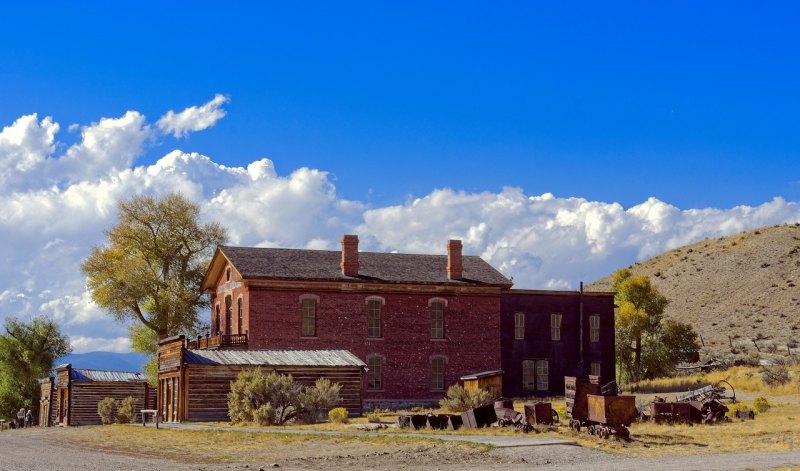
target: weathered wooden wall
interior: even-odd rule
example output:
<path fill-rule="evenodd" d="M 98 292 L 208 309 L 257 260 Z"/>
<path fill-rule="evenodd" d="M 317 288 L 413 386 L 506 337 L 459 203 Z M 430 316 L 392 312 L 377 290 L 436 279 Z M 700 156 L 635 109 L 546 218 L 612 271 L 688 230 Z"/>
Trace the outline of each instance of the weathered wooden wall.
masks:
<path fill-rule="evenodd" d="M 187 415 L 185 419 L 189 421 L 228 421 L 227 395 L 230 390 L 230 383 L 235 380 L 239 372 L 245 369 L 256 368 L 252 366 L 205 365 L 186 365 L 186 387 L 180 389 L 187 394 Z M 323 377 L 342 386 L 340 393 L 342 401 L 338 406 L 345 407 L 352 415 L 360 415 L 362 411 L 362 370 L 358 367 L 326 368 L 322 367 L 312 368 L 291 367 L 273 369 L 280 374 L 291 374 L 296 382 L 310 386 L 318 379 Z M 274 370 L 270 367 L 263 367 L 265 374 Z"/>
<path fill-rule="evenodd" d="M 120 401 L 130 396 L 135 398 L 136 402 L 134 422 L 139 419 L 139 409 L 155 409 L 155 391 L 144 382 L 126 381 L 103 382 L 89 381 L 74 381 L 71 385 L 70 412 L 68 425 L 79 425 L 100 424 L 101 420 L 98 411 L 98 403 L 107 396 Z"/>
<path fill-rule="evenodd" d="M 55 424 L 57 406 L 56 397 L 56 389 L 53 384 L 54 378 L 48 378 L 50 379 L 40 381 L 40 385 L 41 391 L 38 424 L 43 427 L 50 426 Z"/>
<path fill-rule="evenodd" d="M 467 391 L 471 391 L 479 389 L 483 389 L 489 392 L 493 399 L 496 399 L 502 396 L 503 387 L 502 389 L 503 378 L 502 374 L 496 374 L 498 375 L 486 377 L 467 380 L 464 380 L 464 389 Z"/>

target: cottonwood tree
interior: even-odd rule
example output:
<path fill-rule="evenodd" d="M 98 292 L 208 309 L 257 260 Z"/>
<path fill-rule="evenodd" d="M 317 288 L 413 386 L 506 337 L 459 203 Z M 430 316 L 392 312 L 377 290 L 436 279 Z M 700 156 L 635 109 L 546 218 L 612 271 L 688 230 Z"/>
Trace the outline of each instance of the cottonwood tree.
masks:
<path fill-rule="evenodd" d="M 687 359 L 690 355 L 698 351 L 697 334 L 689 324 L 665 318 L 663 313 L 669 302 L 651 283 L 648 277 L 643 275 L 633 276 L 629 270 L 623 269 L 615 273 L 613 279 L 613 289 L 615 293 L 615 302 L 619 308 L 615 319 L 617 362 L 621 373 L 630 381 L 660 376 L 673 372 L 677 362 Z"/>
<path fill-rule="evenodd" d="M 0 417 L 15 416 L 17 411 L 21 408 L 38 410 L 40 390 L 37 380 L 50 375 L 54 361 L 70 353 L 71 349 L 68 337 L 62 334 L 57 324 L 45 317 L 37 317 L 28 322 L 23 322 L 13 318 L 8 318 L 5 323 L 5 331 L 0 337 Z"/>
<path fill-rule="evenodd" d="M 179 194 L 174 193 L 161 198 L 149 196 L 136 196 L 118 204 L 118 223 L 106 232 L 107 239 L 104 245 L 92 248 L 90 255 L 81 266 L 94 302 L 107 311 L 118 321 L 134 321 L 134 326 L 131 332 L 135 349 L 144 353 L 153 354 L 156 341 L 172 335 L 195 332 L 198 325 L 198 310 L 208 307 L 209 301 L 199 288 L 214 247 L 226 241 L 226 231 L 217 223 L 200 224 L 199 206 Z M 149 336 L 136 327 L 144 327 L 153 333 Z M 145 346 L 148 341 L 153 345 Z"/>

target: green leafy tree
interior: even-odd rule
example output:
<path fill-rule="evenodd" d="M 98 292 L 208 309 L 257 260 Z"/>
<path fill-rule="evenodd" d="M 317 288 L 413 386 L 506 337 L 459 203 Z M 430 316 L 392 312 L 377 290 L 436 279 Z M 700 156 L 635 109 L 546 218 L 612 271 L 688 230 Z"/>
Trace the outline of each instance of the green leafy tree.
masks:
<path fill-rule="evenodd" d="M 40 391 L 37 379 L 49 376 L 55 360 L 71 352 L 68 336 L 62 335 L 57 324 L 45 317 L 35 317 L 29 324 L 10 317 L 5 321 L 5 332 L 0 337 L 0 416 L 13 416 L 20 408 L 38 410 Z"/>
<path fill-rule="evenodd" d="M 200 206 L 175 193 L 160 198 L 149 196 L 136 196 L 118 204 L 118 223 L 106 232 L 107 240 L 104 245 L 92 248 L 90 255 L 81 266 L 94 301 L 120 322 L 134 321 L 131 336 L 135 350 L 155 356 L 158 340 L 181 333 L 192 334 L 198 330 L 198 311 L 209 306 L 209 301 L 199 288 L 215 245 L 223 244 L 227 236 L 222 226 L 216 223 L 201 224 L 199 220 Z M 147 328 L 152 334 L 138 328 Z"/>
<path fill-rule="evenodd" d="M 615 273 L 613 279 L 613 289 L 615 293 L 615 302 L 619 308 L 615 319 L 617 362 L 621 373 L 630 381 L 661 376 L 672 372 L 677 362 L 687 359 L 690 355 L 698 351 L 697 334 L 690 325 L 663 317 L 668 301 L 652 284 L 647 276 L 633 276 L 629 270 L 624 269 Z"/>

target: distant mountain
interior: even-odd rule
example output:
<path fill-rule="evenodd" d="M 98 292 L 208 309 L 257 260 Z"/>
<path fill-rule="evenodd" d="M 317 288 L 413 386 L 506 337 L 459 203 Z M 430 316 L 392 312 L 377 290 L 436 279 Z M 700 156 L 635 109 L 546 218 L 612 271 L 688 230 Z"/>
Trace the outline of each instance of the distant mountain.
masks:
<path fill-rule="evenodd" d="M 54 366 L 70 363 L 74 368 L 118 371 L 137 372 L 141 372 L 143 366 L 147 361 L 147 356 L 140 353 L 133 352 L 129 353 L 119 353 L 98 351 L 76 354 L 70 354 L 54 362 Z"/>
<path fill-rule="evenodd" d="M 766 227 L 712 240 L 706 240 L 669 251 L 655 257 L 628 267 L 635 274 L 647 275 L 658 289 L 670 302 L 665 312 L 667 316 L 691 324 L 703 338 L 706 350 L 718 356 L 757 353 L 756 346 L 763 352 L 786 354 L 788 346 L 794 354 L 800 350 L 800 223 Z M 587 285 L 588 291 L 607 291 L 611 289 L 611 275 Z"/>

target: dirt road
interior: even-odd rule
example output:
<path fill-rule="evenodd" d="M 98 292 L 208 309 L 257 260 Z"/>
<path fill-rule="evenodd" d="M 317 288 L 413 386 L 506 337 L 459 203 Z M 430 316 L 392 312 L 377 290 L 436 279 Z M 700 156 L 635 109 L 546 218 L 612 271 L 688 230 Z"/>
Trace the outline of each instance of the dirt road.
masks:
<path fill-rule="evenodd" d="M 0 432 L 0 471 L 31 470 L 125 470 L 160 469 L 206 471 L 240 469 L 256 470 L 263 469 L 303 470 L 308 469 L 343 470 L 364 469 L 387 470 L 425 470 L 429 469 L 450 470 L 524 470 L 535 469 L 558 470 L 630 470 L 655 469 L 671 471 L 706 470 L 766 469 L 800 467 L 800 451 L 772 453 L 750 453 L 661 458 L 656 459 L 628 458 L 570 445 L 554 445 L 530 447 L 499 448 L 486 453 L 464 451 L 441 454 L 428 447 L 401 450 L 383 449 L 376 451 L 375 447 L 342 446 L 337 454 L 327 455 L 308 453 L 308 457 L 277 458 L 274 462 L 278 467 L 272 468 L 273 462 L 253 463 L 215 463 L 208 459 L 198 460 L 190 454 L 165 457 L 149 456 L 144 449 L 141 453 L 118 453 L 78 445 L 70 441 L 70 431 L 62 429 L 31 429 Z M 302 446 L 320 447 L 312 441 Z"/>

